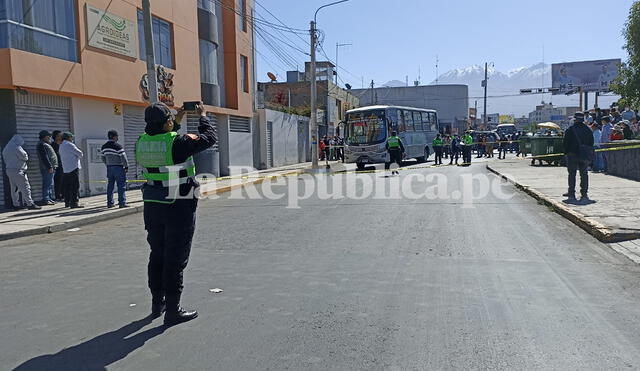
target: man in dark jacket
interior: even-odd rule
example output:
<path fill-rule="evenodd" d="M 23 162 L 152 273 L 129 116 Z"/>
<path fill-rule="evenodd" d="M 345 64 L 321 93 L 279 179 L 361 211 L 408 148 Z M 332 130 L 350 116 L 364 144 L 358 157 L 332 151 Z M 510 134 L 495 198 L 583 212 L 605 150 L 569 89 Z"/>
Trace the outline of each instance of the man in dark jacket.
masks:
<path fill-rule="evenodd" d="M 63 192 L 62 182 L 64 171 L 63 173 L 62 163 L 59 152 L 60 145 L 62 142 L 62 131 L 58 130 L 54 130 L 52 133 L 52 140 L 51 145 L 57 157 L 58 167 L 55 172 L 54 177 L 54 196 L 55 201 L 62 201 L 64 197 Z"/>
<path fill-rule="evenodd" d="M 174 113 L 164 103 L 154 103 L 145 109 L 146 133 L 141 135 L 136 145 L 136 158 L 139 164 L 145 168 L 144 175 L 147 182 L 143 187 L 144 211 L 144 222 L 151 251 L 148 266 L 148 283 L 152 296 L 152 315 L 157 318 L 166 310 L 164 321 L 165 325 L 173 325 L 197 318 L 198 314 L 195 310 L 186 310 L 180 307 L 180 299 L 183 288 L 183 272 L 188 263 L 195 226 L 197 202 L 194 192 L 198 186 L 195 176 L 195 167 L 192 156 L 214 145 L 217 141 L 215 131 L 206 115 L 205 108 L 201 102 L 197 107 L 199 117 L 198 134 L 177 135 L 184 110 Z"/>
<path fill-rule="evenodd" d="M 574 115 L 574 122 L 572 126 L 566 130 L 563 141 L 565 150 L 568 173 L 568 192 L 563 195 L 570 200 L 575 200 L 576 172 L 580 171 L 580 183 L 581 201 L 588 201 L 588 167 L 593 159 L 590 157 L 588 149 L 592 149 L 594 144 L 593 133 L 584 122 L 584 114 L 579 112 Z"/>
<path fill-rule="evenodd" d="M 39 166 L 42 178 L 42 203 L 45 205 L 54 205 L 55 194 L 54 189 L 54 179 L 55 173 L 59 165 L 58 162 L 58 158 L 51 144 L 51 135 L 48 131 L 44 130 L 39 133 L 40 142 L 37 145 L 37 152 L 39 160 Z"/>
<path fill-rule="evenodd" d="M 123 208 L 127 207 L 126 202 L 126 174 L 128 170 L 128 160 L 124 148 L 118 142 L 118 133 L 114 130 L 110 130 L 107 135 L 108 140 L 101 148 L 102 159 L 107 168 L 107 207 L 112 209 L 115 205 L 113 198 L 114 185 L 117 183 L 118 198 L 119 207 Z"/>

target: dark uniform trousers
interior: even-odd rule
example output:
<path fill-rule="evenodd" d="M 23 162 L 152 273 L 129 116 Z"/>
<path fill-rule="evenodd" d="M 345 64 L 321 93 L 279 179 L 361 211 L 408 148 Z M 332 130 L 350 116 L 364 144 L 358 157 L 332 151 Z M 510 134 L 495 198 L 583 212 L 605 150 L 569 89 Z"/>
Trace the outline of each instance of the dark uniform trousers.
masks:
<path fill-rule="evenodd" d="M 197 200 L 178 200 L 172 205 L 149 202 L 144 203 L 144 220 L 147 233 L 147 240 L 151 249 L 148 267 L 148 284 L 154 300 L 159 301 L 165 296 L 168 310 L 177 308 L 183 288 L 183 272 L 188 263 L 195 226 L 196 217 Z"/>
<path fill-rule="evenodd" d="M 580 159 L 577 155 L 573 154 L 567 154 L 566 158 L 568 173 L 568 192 L 571 194 L 575 194 L 576 180 L 576 175 L 579 170 L 580 176 L 580 192 L 582 196 L 586 196 L 588 192 L 588 171 L 589 161 L 584 160 Z"/>
<path fill-rule="evenodd" d="M 443 147 L 441 146 L 434 146 L 435 158 L 435 165 L 442 164 L 443 152 Z"/>
<path fill-rule="evenodd" d="M 402 152 L 399 147 L 398 149 L 389 149 L 388 152 L 390 156 L 390 161 L 387 165 L 386 168 L 388 169 L 390 165 L 391 164 L 395 162 L 400 168 L 402 165 Z"/>

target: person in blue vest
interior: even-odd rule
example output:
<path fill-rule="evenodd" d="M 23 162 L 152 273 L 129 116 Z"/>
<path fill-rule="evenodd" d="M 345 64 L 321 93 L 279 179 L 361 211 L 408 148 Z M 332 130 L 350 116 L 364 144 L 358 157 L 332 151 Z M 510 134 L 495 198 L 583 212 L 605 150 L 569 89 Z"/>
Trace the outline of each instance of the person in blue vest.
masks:
<path fill-rule="evenodd" d="M 385 146 L 387 150 L 390 157 L 390 162 L 386 165 L 387 170 L 391 164 L 396 163 L 398 168 L 402 166 L 402 162 L 403 156 L 405 152 L 405 148 L 401 140 L 397 135 L 397 131 L 392 131 L 390 137 L 388 138 Z M 397 168 L 392 169 L 392 174 L 399 174 Z"/>
<path fill-rule="evenodd" d="M 143 175 L 147 181 L 142 188 L 144 204 L 144 220 L 147 238 L 151 250 L 148 267 L 148 283 L 152 297 L 152 315 L 155 319 L 165 313 L 164 324 L 169 326 L 192 320 L 198 316 L 197 311 L 183 309 L 180 305 L 180 299 L 183 289 L 183 272 L 188 263 L 195 226 L 195 219 L 197 204 L 195 192 L 199 185 L 195 179 L 195 166 L 192 156 L 214 145 L 218 141 L 214 129 L 206 115 L 203 104 L 196 105 L 199 116 L 198 135 L 192 134 L 181 135 L 176 132 L 181 128 L 179 124 L 185 112 L 182 108 L 177 113 L 163 103 L 154 103 L 145 109 L 146 132 L 136 142 L 136 160 L 144 168 Z"/>

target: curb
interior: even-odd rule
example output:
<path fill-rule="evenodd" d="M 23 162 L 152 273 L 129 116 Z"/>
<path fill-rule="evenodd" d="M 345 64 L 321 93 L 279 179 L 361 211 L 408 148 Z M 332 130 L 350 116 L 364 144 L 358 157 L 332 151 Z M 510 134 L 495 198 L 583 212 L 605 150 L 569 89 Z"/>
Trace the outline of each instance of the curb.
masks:
<path fill-rule="evenodd" d="M 550 207 L 553 211 L 562 216 L 581 228 L 600 241 L 606 243 L 610 243 L 621 242 L 640 238 L 640 232 L 621 232 L 615 231 L 599 223 L 589 219 L 582 214 L 549 197 L 542 192 L 519 183 L 513 179 L 507 177 L 502 174 L 488 165 L 485 167 L 493 173 L 512 184 L 517 188 L 540 202 L 546 206 Z"/>
<path fill-rule="evenodd" d="M 138 201 L 134 204 L 141 204 L 127 208 L 106 213 L 94 215 L 78 220 L 31 228 L 20 231 L 5 233 L 0 234 L 0 241 L 5 241 L 13 239 L 32 236 L 59 232 L 74 228 L 109 220 L 142 212 L 144 208 L 143 201 Z M 204 196 L 229 192 L 250 185 L 262 183 L 262 182 L 284 176 L 303 173 L 305 170 L 296 170 L 274 175 L 266 175 L 263 177 L 241 183 L 242 184 L 234 184 L 203 193 Z"/>

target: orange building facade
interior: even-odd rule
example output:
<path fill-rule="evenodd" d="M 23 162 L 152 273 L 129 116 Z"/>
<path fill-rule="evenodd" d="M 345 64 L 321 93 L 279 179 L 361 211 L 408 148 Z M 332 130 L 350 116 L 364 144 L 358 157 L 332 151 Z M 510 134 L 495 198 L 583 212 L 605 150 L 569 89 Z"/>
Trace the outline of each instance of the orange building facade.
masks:
<path fill-rule="evenodd" d="M 85 152 L 82 177 L 81 194 L 88 195 L 104 192 L 102 183 L 104 172 L 95 152 L 104 141 L 108 130 L 117 129 L 130 161 L 134 162 L 133 145 L 144 129 L 143 111 L 148 99 L 141 0 L 58 0 L 42 6 L 34 0 L 30 10 L 28 0 L 7 0 L 0 8 L 0 145 L 4 146 L 15 133 L 24 137 L 30 158 L 28 165 L 35 200 L 39 199 L 39 172 L 35 149 L 39 130 L 74 131 L 77 146 Z M 251 166 L 253 157 L 251 145 L 236 145 L 251 139 L 255 92 L 254 37 L 251 26 L 252 0 L 151 0 L 156 61 L 158 68 L 161 99 L 170 105 L 181 106 L 184 101 L 204 101 L 209 117 L 218 125 L 219 145 L 202 160 L 213 173 L 229 174 L 229 167 L 236 165 Z M 197 117 L 187 116 L 182 125 L 185 131 L 197 131 Z M 141 169 L 134 164 L 130 170 L 130 178 L 139 178 Z M 6 185 L 0 198 L 8 198 Z"/>

